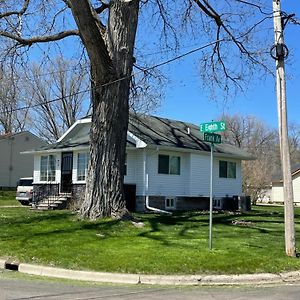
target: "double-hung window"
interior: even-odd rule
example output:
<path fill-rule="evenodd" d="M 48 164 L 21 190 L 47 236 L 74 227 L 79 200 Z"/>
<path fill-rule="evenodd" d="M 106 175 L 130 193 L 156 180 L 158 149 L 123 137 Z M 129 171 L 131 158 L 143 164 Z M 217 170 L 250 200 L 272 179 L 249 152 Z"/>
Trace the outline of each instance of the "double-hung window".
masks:
<path fill-rule="evenodd" d="M 236 178 L 236 164 L 235 162 L 225 161 L 220 160 L 219 163 L 219 177 L 222 178 Z"/>
<path fill-rule="evenodd" d="M 40 181 L 55 181 L 55 166 L 56 160 L 54 155 L 48 155 L 44 156 L 41 156 L 40 165 Z"/>
<path fill-rule="evenodd" d="M 77 162 L 77 180 L 79 181 L 83 181 L 86 179 L 88 166 L 89 158 L 89 153 L 87 152 L 83 152 L 85 153 L 78 153 Z"/>
<path fill-rule="evenodd" d="M 180 157 L 178 156 L 163 155 L 159 155 L 158 158 L 158 173 L 161 174 L 165 174 L 180 175 Z"/>

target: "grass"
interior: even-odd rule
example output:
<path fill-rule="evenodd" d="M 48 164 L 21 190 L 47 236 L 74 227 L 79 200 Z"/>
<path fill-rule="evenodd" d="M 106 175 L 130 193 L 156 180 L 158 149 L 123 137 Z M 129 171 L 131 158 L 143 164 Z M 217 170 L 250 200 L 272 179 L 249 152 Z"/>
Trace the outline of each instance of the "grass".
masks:
<path fill-rule="evenodd" d="M 141 228 L 135 227 L 131 222 L 127 222 L 108 219 L 91 222 L 78 220 L 76 214 L 66 211 L 37 212 L 25 208 L 0 208 L 0 257 L 16 259 L 22 262 L 33 263 L 77 269 L 113 272 L 166 274 L 202 274 L 207 273 L 220 274 L 268 272 L 276 273 L 282 271 L 300 269 L 300 259 L 286 257 L 284 249 L 284 226 L 283 207 L 256 207 L 248 214 L 219 213 L 214 215 L 213 236 L 213 251 L 208 251 L 208 214 L 199 212 L 177 213 L 172 216 L 164 216 L 153 214 L 135 214 L 136 218 L 146 225 Z M 296 208 L 296 230 L 300 231 L 300 210 Z"/>
<path fill-rule="evenodd" d="M 8 191 L 0 190 L 0 207 L 3 206 L 21 206 L 21 204 L 15 199 L 16 195 L 16 191 Z"/>

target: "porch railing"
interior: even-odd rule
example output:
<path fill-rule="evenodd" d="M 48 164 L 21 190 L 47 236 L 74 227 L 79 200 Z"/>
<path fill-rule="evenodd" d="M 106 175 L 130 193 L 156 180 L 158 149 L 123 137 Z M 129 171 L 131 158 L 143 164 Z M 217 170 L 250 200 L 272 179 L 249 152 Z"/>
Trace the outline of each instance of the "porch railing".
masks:
<path fill-rule="evenodd" d="M 59 192 L 59 184 L 49 183 L 50 184 L 38 185 L 34 185 L 33 194 L 33 202 L 32 200 L 33 207 L 37 207 L 43 200 L 43 204 L 46 204 L 49 209 L 53 203 L 54 205 L 55 201 L 59 200 L 60 193 Z"/>

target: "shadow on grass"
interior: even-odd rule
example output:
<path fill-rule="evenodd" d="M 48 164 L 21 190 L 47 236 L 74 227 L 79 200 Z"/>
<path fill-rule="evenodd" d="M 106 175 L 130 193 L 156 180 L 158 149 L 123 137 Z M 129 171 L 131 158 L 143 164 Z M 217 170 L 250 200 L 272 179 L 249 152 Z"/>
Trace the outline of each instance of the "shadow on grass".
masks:
<path fill-rule="evenodd" d="M 48 236 L 48 237 L 66 234 L 74 234 L 81 230 L 84 231 L 90 231 L 95 235 L 97 231 L 104 234 L 103 240 L 120 235 L 123 229 L 130 230 L 132 225 L 126 226 L 123 221 L 112 219 L 101 220 L 92 222 L 78 219 L 76 214 L 65 211 L 40 212 L 26 211 L 14 218 L 13 217 L 0 221 L 0 225 L 2 240 L 9 240 L 21 237 L 27 240 L 42 236 Z M 152 214 L 133 214 L 137 219 L 149 225 L 137 230 L 131 232 L 133 236 L 138 236 L 160 242 L 167 246 L 173 244 L 172 238 L 178 241 L 186 239 L 193 239 L 206 238 L 208 230 L 208 212 L 176 212 L 171 216 Z M 255 211 L 246 214 L 221 212 L 213 215 L 213 222 L 214 226 L 221 225 L 225 225 L 225 229 L 218 229 L 229 238 L 233 235 L 231 228 L 239 228 L 244 230 L 244 235 L 255 233 L 254 231 L 264 234 L 277 235 L 281 230 L 277 231 L 267 226 L 261 228 L 258 224 L 274 224 L 274 226 L 283 224 L 283 213 L 271 211 L 270 213 L 259 211 Z M 249 220 L 252 226 L 233 225 L 233 220 Z M 29 229 L 32 223 L 34 229 Z"/>
<path fill-rule="evenodd" d="M 139 236 L 162 242 L 165 245 L 174 244 L 170 240 L 170 232 L 173 230 L 174 237 L 183 238 L 196 238 L 203 237 L 205 238 L 208 231 L 208 212 L 192 212 L 186 213 L 176 213 L 171 216 L 153 214 L 145 216 L 143 221 L 147 221 L 150 226 L 150 230 L 140 233 Z M 213 222 L 214 226 L 219 225 L 225 225 L 228 229 L 224 229 L 224 235 L 233 236 L 231 229 L 238 228 L 245 231 L 244 235 L 255 234 L 256 231 L 260 234 L 268 234 L 274 236 L 278 236 L 282 230 L 275 230 L 272 228 L 268 228 L 268 224 L 271 224 L 275 226 L 282 226 L 284 222 L 283 217 L 283 213 L 279 212 L 270 212 L 270 213 L 258 211 L 252 211 L 254 212 L 242 214 L 238 212 L 236 213 L 222 212 L 213 214 Z M 244 220 L 251 225 L 235 224 L 232 222 L 237 220 Z M 176 232 L 175 227 L 180 228 L 179 232 Z M 267 224 L 264 227 L 260 227 L 261 224 Z M 198 234 L 194 234 L 195 230 Z"/>
<path fill-rule="evenodd" d="M 25 241 L 43 236 L 44 237 L 49 237 L 66 234 L 74 234 L 79 231 L 92 231 L 100 230 L 104 232 L 106 237 L 109 237 L 109 231 L 121 221 L 117 220 L 103 220 L 92 222 L 84 220 L 80 220 L 74 213 L 57 211 L 53 212 L 33 212 L 20 214 L 16 219 L 10 216 L 2 220 L 0 219 L 0 232 L 1 240 L 4 241 L 13 240 L 21 238 Z"/>

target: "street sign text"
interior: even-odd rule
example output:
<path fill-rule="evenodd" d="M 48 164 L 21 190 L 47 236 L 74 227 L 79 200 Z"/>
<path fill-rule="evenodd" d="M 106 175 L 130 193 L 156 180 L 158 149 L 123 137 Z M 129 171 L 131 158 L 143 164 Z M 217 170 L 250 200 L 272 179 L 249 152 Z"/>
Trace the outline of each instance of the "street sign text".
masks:
<path fill-rule="evenodd" d="M 226 123 L 223 121 L 218 121 L 220 122 L 216 122 L 202 123 L 200 125 L 200 131 L 203 132 L 211 132 L 209 133 L 217 132 L 221 132 L 226 130 Z"/>
<path fill-rule="evenodd" d="M 204 141 L 212 143 L 220 144 L 221 142 L 221 135 L 213 133 L 205 132 L 204 133 Z"/>

